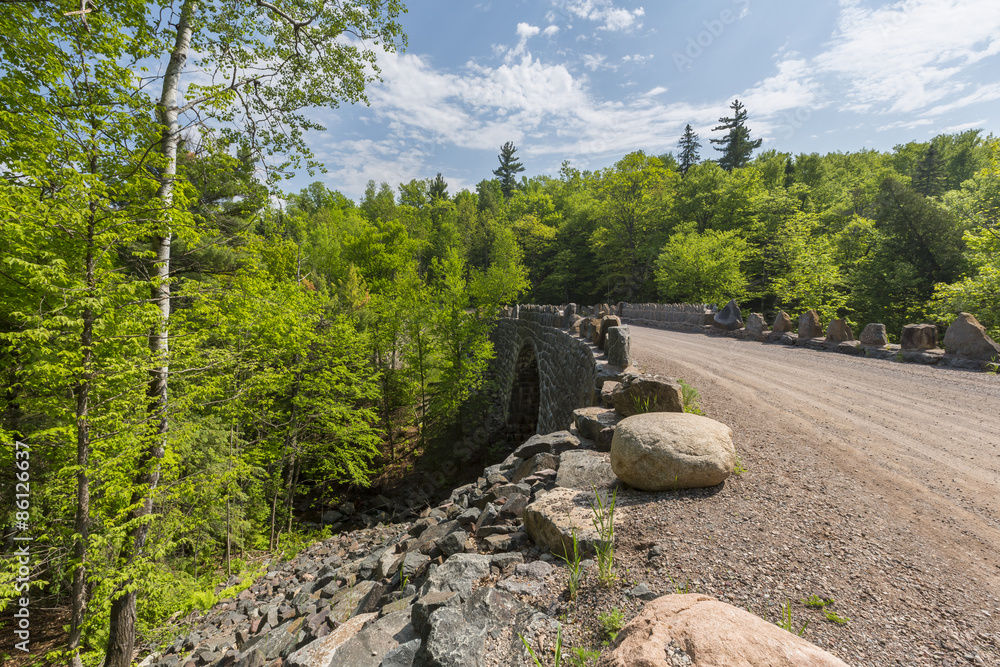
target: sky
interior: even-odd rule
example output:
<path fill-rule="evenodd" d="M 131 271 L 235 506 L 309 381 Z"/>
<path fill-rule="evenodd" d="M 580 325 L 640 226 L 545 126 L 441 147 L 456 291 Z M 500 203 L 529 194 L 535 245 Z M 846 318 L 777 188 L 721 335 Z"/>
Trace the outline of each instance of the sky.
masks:
<path fill-rule="evenodd" d="M 328 130 L 310 136 L 310 145 L 329 171 L 312 178 L 303 173 L 284 185 L 292 193 L 316 180 L 359 200 L 369 179 L 393 185 L 442 173 L 452 194 L 492 176 L 501 144 L 513 140 L 527 176 L 555 175 L 565 159 L 579 169 L 602 169 L 635 149 L 658 155 L 672 150 L 689 122 L 700 137 L 702 159 L 720 155 L 707 141 L 735 98 L 746 106 L 751 136 L 763 138 L 762 149 L 796 153 L 892 149 L 894 145 L 977 127 L 1000 136 L 1000 3 L 995 0 L 666 0 L 639 2 L 616 0 L 411 0 L 402 21 L 409 42 L 404 52 L 379 55 L 382 82 L 369 86 L 369 103 L 311 112 Z"/>

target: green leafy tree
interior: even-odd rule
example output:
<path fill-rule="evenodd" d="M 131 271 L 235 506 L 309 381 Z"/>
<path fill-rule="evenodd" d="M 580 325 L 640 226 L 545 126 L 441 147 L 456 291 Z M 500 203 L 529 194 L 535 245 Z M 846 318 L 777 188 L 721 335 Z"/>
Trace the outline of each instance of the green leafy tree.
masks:
<path fill-rule="evenodd" d="M 734 115 L 730 117 L 723 117 L 719 119 L 720 125 L 715 127 L 712 131 L 722 131 L 726 133 L 721 139 L 710 139 L 711 143 L 716 144 L 716 149 L 723 153 L 718 164 L 727 171 L 732 171 L 747 165 L 754 150 L 760 147 L 762 139 L 750 139 L 750 129 L 745 126 L 748 114 L 742 103 L 737 99 L 730 106 Z"/>
<path fill-rule="evenodd" d="M 711 230 L 701 233 L 697 232 L 693 224 L 688 224 L 672 235 L 656 261 L 655 278 L 659 297 L 666 303 L 724 303 L 732 299 L 740 299 L 746 292 L 747 280 L 741 269 L 751 252 L 748 243 L 735 231 L 722 232 Z"/>
<path fill-rule="evenodd" d="M 608 290 L 615 297 L 635 300 L 644 290 L 651 291 L 650 277 L 656 253 L 664 241 L 666 216 L 663 212 L 669 208 L 679 176 L 675 172 L 667 171 L 659 160 L 640 151 L 629 154 L 601 175 L 598 192 L 603 208 L 602 223 L 591 237 L 591 244 L 602 263 Z"/>
<path fill-rule="evenodd" d="M 515 156 L 517 150 L 513 142 L 507 141 L 501 147 L 500 154 L 498 155 L 499 167 L 493 171 L 499 182 L 501 190 L 505 199 L 509 199 L 517 187 L 517 175 L 525 170 L 522 164 Z"/>

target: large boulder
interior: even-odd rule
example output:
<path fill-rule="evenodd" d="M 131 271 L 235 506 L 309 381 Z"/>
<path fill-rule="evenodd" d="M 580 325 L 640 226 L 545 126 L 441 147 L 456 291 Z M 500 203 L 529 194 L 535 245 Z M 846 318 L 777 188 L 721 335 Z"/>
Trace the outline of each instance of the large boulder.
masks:
<path fill-rule="evenodd" d="M 936 349 L 938 346 L 938 331 L 936 326 L 932 324 L 909 324 L 902 328 L 900 339 L 900 345 L 902 350 L 923 350 Z"/>
<path fill-rule="evenodd" d="M 810 310 L 801 314 L 798 319 L 798 335 L 800 339 L 804 339 L 815 338 L 823 336 L 823 327 L 817 312 L 814 310 Z"/>
<path fill-rule="evenodd" d="M 308 644 L 290 655 L 285 664 L 291 667 L 328 667 L 337 651 L 340 647 L 360 632 L 366 623 L 377 618 L 379 613 L 370 613 L 355 616 L 342 623 L 329 634 Z"/>
<path fill-rule="evenodd" d="M 732 472 L 737 460 L 730 427 L 709 418 L 689 413 L 645 413 L 626 418 L 617 425 L 611 446 L 611 466 L 617 477 L 630 486 L 647 491 L 663 491 L 675 489 L 709 487 L 722 483 Z"/>
<path fill-rule="evenodd" d="M 731 300 L 723 309 L 715 314 L 713 318 L 713 325 L 719 328 L 729 331 L 734 331 L 743 327 L 744 323 L 742 319 L 741 312 L 735 300 Z"/>
<path fill-rule="evenodd" d="M 490 587 L 482 587 L 460 608 L 447 606 L 434 611 L 428 619 L 429 632 L 418 663 L 438 667 L 479 667 L 497 662 L 490 657 L 503 656 L 502 664 L 517 667 L 529 664 L 526 653 L 518 635 L 530 633 L 529 628 L 535 610 L 506 592 Z"/>
<path fill-rule="evenodd" d="M 588 450 L 566 451 L 561 455 L 555 483 L 557 487 L 563 487 L 584 490 L 610 488 L 616 485 L 618 481 L 611 467 L 609 454 Z"/>
<path fill-rule="evenodd" d="M 988 336 L 985 329 L 972 314 L 962 312 L 948 328 L 945 335 L 945 347 L 948 354 L 983 361 L 995 361 L 1000 360 L 1000 346 Z"/>
<path fill-rule="evenodd" d="M 777 334 L 781 334 L 791 332 L 792 328 L 792 324 L 790 316 L 784 311 L 779 311 L 775 318 L 772 328 L 772 333 Z"/>
<path fill-rule="evenodd" d="M 884 324 L 876 323 L 871 323 L 866 326 L 861 335 L 860 342 L 863 346 L 884 348 L 888 343 L 886 328 Z"/>
<path fill-rule="evenodd" d="M 837 343 L 845 342 L 854 340 L 853 333 L 851 328 L 844 319 L 833 319 L 827 329 L 826 338 L 826 342 Z"/>
<path fill-rule="evenodd" d="M 459 553 L 450 557 L 429 575 L 420 592 L 421 597 L 431 593 L 453 591 L 459 595 L 462 600 L 468 599 L 472 592 L 473 585 L 490 574 L 490 557 L 486 555 Z"/>
<path fill-rule="evenodd" d="M 606 349 L 606 344 L 608 331 L 613 327 L 621 327 L 621 319 L 616 316 L 609 315 L 602 317 L 601 321 L 599 338 L 597 344 L 600 349 Z"/>
<path fill-rule="evenodd" d="M 762 314 L 758 313 L 752 313 L 749 317 L 746 324 L 746 331 L 750 334 L 759 339 L 762 338 L 767 330 L 767 324 Z"/>
<path fill-rule="evenodd" d="M 627 417 L 642 412 L 683 412 L 683 397 L 681 385 L 672 379 L 656 375 L 636 374 L 630 374 L 623 377 L 621 386 L 613 394 L 614 409 L 620 414 Z"/>
<path fill-rule="evenodd" d="M 339 665 L 350 665 L 354 667 L 380 667 L 383 663 L 383 659 L 390 650 L 420 639 L 410 622 L 411 613 L 408 609 L 388 614 L 365 628 L 337 649 L 332 664 Z"/>
<path fill-rule="evenodd" d="M 624 325 L 620 326 L 615 326 L 608 329 L 604 348 L 606 352 L 609 365 L 625 368 L 631 364 L 630 339 L 630 331 L 628 326 Z"/>
<path fill-rule="evenodd" d="M 700 594 L 666 595 L 652 601 L 618 635 L 614 649 L 599 662 L 599 667 L 668 667 L 679 663 L 677 653 L 687 654 L 684 663 L 697 667 L 797 667 L 805 665 L 812 667 L 847 667 L 846 663 L 800 637 L 748 612 Z"/>
<path fill-rule="evenodd" d="M 547 492 L 537 494 L 535 500 L 526 508 L 523 519 L 525 529 L 535 544 L 558 555 L 572 555 L 573 534 L 574 530 L 580 554 L 593 553 L 596 545 L 600 544 L 600 536 L 594 527 L 592 504 L 596 498 L 593 493 L 564 487 L 557 487 Z"/>

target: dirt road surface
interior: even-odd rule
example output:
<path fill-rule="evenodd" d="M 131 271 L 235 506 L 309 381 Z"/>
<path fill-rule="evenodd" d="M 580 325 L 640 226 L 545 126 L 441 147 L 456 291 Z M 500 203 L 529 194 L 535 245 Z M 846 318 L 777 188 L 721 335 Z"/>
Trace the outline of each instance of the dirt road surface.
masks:
<path fill-rule="evenodd" d="M 700 589 L 775 620 L 782 604 L 792 603 L 796 624 L 810 620 L 805 637 L 826 647 L 851 664 L 1000 664 L 1000 376 L 877 360 L 793 347 L 631 326 L 633 354 L 641 370 L 685 379 L 700 391 L 704 414 L 730 425 L 747 472 L 728 481 L 725 490 L 705 499 L 676 497 L 662 500 L 660 514 L 647 508 L 630 517 L 627 498 L 622 511 L 632 526 L 630 547 L 637 564 L 651 544 L 667 545 L 663 557 L 647 569 L 652 574 L 693 577 Z M 853 619 L 843 625 L 798 602 L 811 594 L 836 600 L 825 609 Z"/>

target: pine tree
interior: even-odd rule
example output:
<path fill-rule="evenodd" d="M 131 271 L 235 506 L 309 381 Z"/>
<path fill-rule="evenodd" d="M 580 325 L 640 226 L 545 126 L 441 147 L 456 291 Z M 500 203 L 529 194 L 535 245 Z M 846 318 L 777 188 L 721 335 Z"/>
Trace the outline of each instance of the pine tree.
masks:
<path fill-rule="evenodd" d="M 762 139 L 750 140 L 750 130 L 745 125 L 747 117 L 747 111 L 737 98 L 730 107 L 733 111 L 733 117 L 721 117 L 718 121 L 722 124 L 716 127 L 712 131 L 725 130 L 726 134 L 722 139 L 709 139 L 724 156 L 719 160 L 719 165 L 728 171 L 745 166 L 748 162 L 752 152 L 761 145 Z"/>
<path fill-rule="evenodd" d="M 693 130 L 691 125 L 687 124 L 683 135 L 677 144 L 680 149 L 680 169 L 682 174 L 685 175 L 691 166 L 697 164 L 700 159 L 699 149 L 702 146 L 698 140 L 698 136 Z"/>
<path fill-rule="evenodd" d="M 524 167 L 515 155 L 517 149 L 513 143 L 508 141 L 501 147 L 501 151 L 498 157 L 500 166 L 492 173 L 499 179 L 502 191 L 505 199 L 509 199 L 513 192 L 517 188 L 516 178 L 518 173 L 524 171 Z"/>
<path fill-rule="evenodd" d="M 446 199 L 448 198 L 448 191 L 447 193 L 448 184 L 443 178 L 442 174 L 438 172 L 435 178 L 430 181 L 429 189 L 429 193 L 432 200 L 441 198 Z"/>
<path fill-rule="evenodd" d="M 944 191 L 947 174 L 945 162 L 935 144 L 932 142 L 916 166 L 912 182 L 914 190 L 928 197 L 940 195 Z"/>

